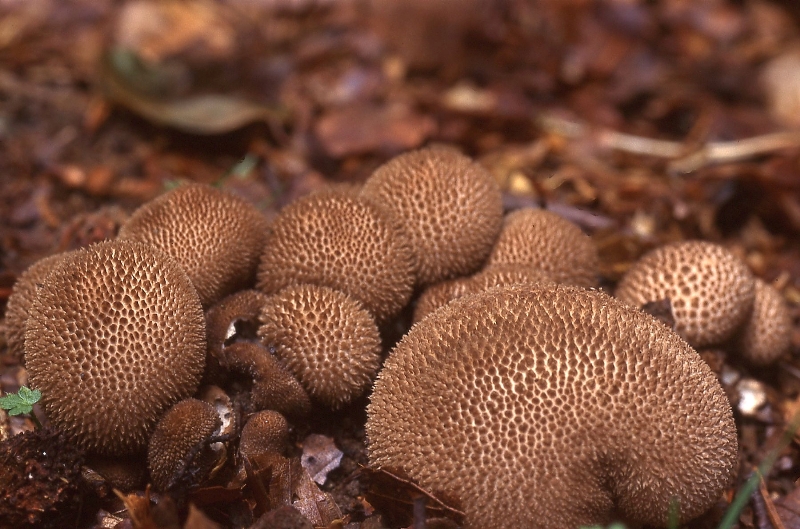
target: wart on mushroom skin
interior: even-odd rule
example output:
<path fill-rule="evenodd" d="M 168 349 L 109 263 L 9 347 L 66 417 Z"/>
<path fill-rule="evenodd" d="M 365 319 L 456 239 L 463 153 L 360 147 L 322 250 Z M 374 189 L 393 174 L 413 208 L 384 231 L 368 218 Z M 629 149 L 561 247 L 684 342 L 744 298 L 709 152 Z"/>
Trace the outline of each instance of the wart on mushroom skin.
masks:
<path fill-rule="evenodd" d="M 511 527 L 570 529 L 584 525 L 606 524 L 620 518 L 628 523 L 665 526 L 675 498 L 680 521 L 696 517 L 714 505 L 733 476 L 737 461 L 737 436 L 730 405 L 713 373 L 688 344 L 656 320 L 599 292 L 569 287 L 516 286 L 496 289 L 456 300 L 416 324 L 391 352 L 375 385 L 368 411 L 367 432 L 370 463 L 378 467 L 399 468 L 425 488 L 458 498 L 466 510 L 466 527 Z"/>

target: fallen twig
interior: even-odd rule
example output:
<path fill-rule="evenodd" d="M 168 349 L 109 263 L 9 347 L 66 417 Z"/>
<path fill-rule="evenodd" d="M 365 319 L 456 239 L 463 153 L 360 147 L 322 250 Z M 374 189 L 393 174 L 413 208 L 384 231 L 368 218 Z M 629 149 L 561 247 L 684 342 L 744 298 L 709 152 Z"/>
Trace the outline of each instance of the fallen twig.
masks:
<path fill-rule="evenodd" d="M 599 146 L 620 151 L 670 159 L 668 170 L 674 173 L 690 173 L 708 165 L 738 161 L 782 149 L 800 147 L 800 131 L 785 131 L 766 134 L 729 142 L 708 142 L 697 147 L 681 142 L 655 139 L 623 133 L 604 128 L 595 128 L 578 121 L 574 121 L 545 113 L 537 118 L 537 124 L 546 132 L 568 138 L 575 139 L 592 135 Z"/>

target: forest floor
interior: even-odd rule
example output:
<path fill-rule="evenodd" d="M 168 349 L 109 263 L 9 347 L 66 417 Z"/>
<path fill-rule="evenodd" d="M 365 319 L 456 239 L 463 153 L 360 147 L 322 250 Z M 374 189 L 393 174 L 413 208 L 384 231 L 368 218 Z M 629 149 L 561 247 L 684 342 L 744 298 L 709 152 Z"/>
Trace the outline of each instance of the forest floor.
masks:
<path fill-rule="evenodd" d="M 543 206 L 580 225 L 594 239 L 602 259 L 602 286 L 610 291 L 628 267 L 647 250 L 671 241 L 697 238 L 721 243 L 745 260 L 755 274 L 776 286 L 790 305 L 795 323 L 800 322 L 800 7 L 792 0 L 460 0 L 407 0 L 236 0 L 224 1 L 3 0 L 0 4 L 0 315 L 18 275 L 40 258 L 114 236 L 121 223 L 138 206 L 184 180 L 212 183 L 243 197 L 271 216 L 287 203 L 330 182 L 360 182 L 391 156 L 431 143 L 453 144 L 485 165 L 500 183 L 506 207 Z M 734 403 L 740 443 L 740 473 L 728 492 L 728 500 L 777 444 L 800 400 L 800 327 L 795 326 L 791 350 L 775 366 L 755 370 L 722 351 L 705 353 Z M 350 529 L 380 527 L 393 517 L 367 499 L 364 398 L 336 415 L 318 414 L 293 427 L 298 449 L 311 432 L 329 435 L 345 456 L 321 489 L 333 495 Z M 741 527 L 800 527 L 800 444 L 786 445 L 738 520 Z M 220 491 L 209 489 L 192 500 L 204 512 L 172 526 L 131 520 L 121 500 L 111 493 L 89 501 L 75 527 L 211 527 L 237 524 L 207 498 Z M 0 390 L 12 393 L 28 381 L 24 369 L 0 341 Z M 0 414 L 0 440 L 34 427 L 29 419 Z"/>

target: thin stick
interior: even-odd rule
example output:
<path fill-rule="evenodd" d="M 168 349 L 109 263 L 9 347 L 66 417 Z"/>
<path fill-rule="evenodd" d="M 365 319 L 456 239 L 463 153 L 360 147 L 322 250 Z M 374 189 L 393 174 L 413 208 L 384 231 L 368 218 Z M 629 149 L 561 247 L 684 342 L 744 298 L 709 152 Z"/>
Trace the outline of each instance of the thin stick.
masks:
<path fill-rule="evenodd" d="M 734 162 L 783 149 L 800 147 L 800 131 L 788 131 L 776 132 L 728 142 L 709 142 L 695 149 L 686 143 L 655 139 L 623 133 L 609 129 L 588 127 L 585 123 L 569 120 L 551 115 L 540 115 L 536 121 L 540 128 L 549 133 L 576 140 L 593 134 L 598 145 L 607 148 L 625 152 L 669 159 L 668 170 L 675 173 L 689 173 L 711 164 Z"/>

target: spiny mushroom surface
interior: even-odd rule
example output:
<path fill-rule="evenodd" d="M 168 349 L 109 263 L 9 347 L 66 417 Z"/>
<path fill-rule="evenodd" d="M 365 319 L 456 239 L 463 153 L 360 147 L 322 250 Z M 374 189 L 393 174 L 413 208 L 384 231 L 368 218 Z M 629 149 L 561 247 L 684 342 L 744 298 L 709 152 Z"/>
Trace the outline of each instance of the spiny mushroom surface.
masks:
<path fill-rule="evenodd" d="M 587 287 L 596 287 L 599 263 L 598 252 L 592 240 L 576 225 L 556 214 L 546 210 L 529 208 L 524 208 L 513 211 L 506 215 L 501 232 L 487 262 L 487 267 L 499 264 L 514 263 L 525 264 L 543 271 L 558 283 Z"/>
<path fill-rule="evenodd" d="M 400 469 L 429 491 L 446 493 L 460 501 L 466 513 L 466 527 L 513 527 L 567 529 L 622 520 L 633 525 L 665 526 L 673 497 L 677 500 L 680 520 L 692 519 L 714 505 L 731 479 L 737 463 L 737 437 L 730 405 L 713 373 L 688 344 L 652 318 L 601 293 L 573 287 L 516 285 L 458 299 L 416 324 L 390 354 L 376 382 L 368 411 L 367 432 L 370 463 L 376 467 Z"/>
<path fill-rule="evenodd" d="M 659 247 L 646 254 L 629 269 L 618 284 L 615 295 L 619 300 L 636 307 L 665 299 L 670 299 L 676 332 L 695 347 L 699 347 L 718 344 L 728 339 L 747 318 L 751 311 L 755 293 L 754 278 L 746 264 L 725 248 L 717 244 L 704 241 L 684 241 Z"/>
<path fill-rule="evenodd" d="M 373 201 L 400 221 L 415 253 L 417 282 L 426 285 L 476 271 L 486 259 L 499 232 L 502 222 L 502 200 L 500 190 L 492 176 L 483 166 L 451 147 L 437 146 L 406 153 L 392 159 L 377 169 L 364 184 L 362 195 Z"/>
<path fill-rule="evenodd" d="M 283 209 L 275 220 L 259 266 L 257 287 L 266 293 L 273 294 L 290 285 L 313 284 L 341 290 L 361 302 L 380 323 L 386 321 L 406 305 L 410 298 L 414 282 L 414 257 L 398 224 L 376 206 L 350 192 L 322 191 L 299 199 Z"/>
<path fill-rule="evenodd" d="M 8 299 L 5 313 L 7 342 L 9 352 L 17 358 L 21 358 L 24 351 L 25 330 L 30 306 L 36 296 L 38 287 L 52 270 L 57 267 L 61 260 L 69 256 L 73 252 L 67 252 L 53 255 L 43 258 L 33 264 L 19 276 L 12 289 L 11 294 Z"/>
<path fill-rule="evenodd" d="M 791 342 L 792 323 L 789 309 L 779 291 L 759 278 L 755 278 L 755 295 L 752 312 L 741 330 L 740 343 L 740 350 L 743 357 L 754 365 L 767 365 L 773 363 L 785 352 L 789 349 Z"/>
<path fill-rule="evenodd" d="M 167 411 L 159 421 L 150 439 L 148 449 L 148 467 L 153 484 L 158 491 L 167 491 L 179 485 L 186 486 L 195 485 L 205 480 L 217 460 L 217 453 L 210 447 L 210 440 L 223 423 L 211 404 L 192 398 L 180 401 Z"/>
<path fill-rule="evenodd" d="M 312 397 L 332 408 L 339 408 L 364 392 L 376 373 L 379 365 L 381 342 L 379 331 L 371 315 L 356 301 L 344 293 L 329 288 L 312 285 L 299 285 L 287 288 L 271 298 L 262 308 L 258 333 L 263 343 L 295 376 Z"/>
<path fill-rule="evenodd" d="M 197 291 L 205 308 L 226 295 L 252 283 L 254 279 L 259 257 L 263 249 L 268 230 L 268 223 L 265 217 L 249 203 L 231 194 L 200 184 L 187 184 L 166 193 L 140 207 L 120 229 L 119 238 L 147 243 L 175 258 L 187 272 Z"/>
<path fill-rule="evenodd" d="M 419 321 L 429 314 L 453 300 L 468 295 L 482 292 L 491 288 L 501 286 L 507 286 L 520 283 L 545 284 L 553 284 L 553 282 L 545 272 L 522 264 L 512 263 L 491 266 L 472 276 L 450 280 L 432 286 L 425 290 L 418 300 L 414 310 L 413 322 Z"/>
<path fill-rule="evenodd" d="M 106 241 L 78 251 L 49 274 L 31 305 L 25 341 L 25 361 L 32 386 L 41 390 L 44 407 L 51 422 L 90 452 L 109 455 L 133 454 L 144 449 L 149 435 L 160 415 L 174 403 L 194 392 L 204 369 L 206 351 L 204 318 L 199 299 L 186 273 L 174 259 L 147 245 L 131 241 Z"/>

